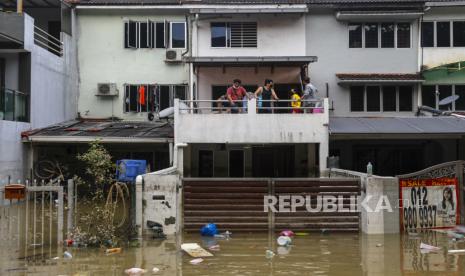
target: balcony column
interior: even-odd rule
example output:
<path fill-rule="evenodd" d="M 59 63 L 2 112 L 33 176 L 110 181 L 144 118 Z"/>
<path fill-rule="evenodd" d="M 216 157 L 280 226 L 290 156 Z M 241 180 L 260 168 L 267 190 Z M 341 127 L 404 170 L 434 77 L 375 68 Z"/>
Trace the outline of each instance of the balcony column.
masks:
<path fill-rule="evenodd" d="M 23 12 L 23 0 L 17 0 L 17 13 L 22 14 Z"/>
<path fill-rule="evenodd" d="M 255 115 L 256 113 L 256 98 L 251 98 L 253 99 L 249 99 L 247 105 L 247 113 L 250 115 Z"/>

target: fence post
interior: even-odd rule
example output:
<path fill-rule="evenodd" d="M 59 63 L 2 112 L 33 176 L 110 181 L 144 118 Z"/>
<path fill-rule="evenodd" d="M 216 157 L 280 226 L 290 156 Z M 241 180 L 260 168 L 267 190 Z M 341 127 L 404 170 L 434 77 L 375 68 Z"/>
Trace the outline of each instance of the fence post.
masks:
<path fill-rule="evenodd" d="M 57 231 L 57 239 L 58 245 L 62 245 L 63 243 L 63 206 L 64 208 L 63 199 L 63 186 L 59 186 L 58 193 L 58 212 Z"/>
<path fill-rule="evenodd" d="M 67 237 L 69 238 L 71 232 L 72 232 L 74 225 L 74 180 L 72 179 L 68 179 L 67 185 L 68 190 L 67 199 L 68 208 L 67 221 Z"/>

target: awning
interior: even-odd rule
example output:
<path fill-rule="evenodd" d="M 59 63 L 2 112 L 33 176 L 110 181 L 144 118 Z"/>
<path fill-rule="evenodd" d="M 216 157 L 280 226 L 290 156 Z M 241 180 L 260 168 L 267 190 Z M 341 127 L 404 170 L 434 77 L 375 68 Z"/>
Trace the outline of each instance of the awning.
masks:
<path fill-rule="evenodd" d="M 260 56 L 238 57 L 223 57 L 187 57 L 183 60 L 188 63 L 192 63 L 197 66 L 255 66 L 259 65 L 288 66 L 302 66 L 317 61 L 317 56 Z"/>
<path fill-rule="evenodd" d="M 444 135 L 465 135 L 465 120 L 459 118 L 442 116 L 440 117 L 330 117 L 329 124 L 330 135 L 333 136 L 359 137 L 368 136 L 392 139 L 393 138 L 406 136 L 422 138 L 420 135 L 435 135 L 439 136 Z"/>
<path fill-rule="evenodd" d="M 377 83 L 420 83 L 425 81 L 419 73 L 337 73 L 336 75 L 339 80 L 338 81 L 339 84 L 354 84 Z"/>
<path fill-rule="evenodd" d="M 408 20 L 412 21 L 421 17 L 425 13 L 421 12 L 409 10 L 404 11 L 340 11 L 336 13 L 337 20 L 344 21 L 377 21 L 377 22 L 381 21 L 404 20 Z"/>
<path fill-rule="evenodd" d="M 425 70 L 422 74 L 425 80 L 425 84 L 465 84 L 465 61 L 462 61 L 443 65 Z"/>
<path fill-rule="evenodd" d="M 74 120 L 35 130 L 23 132 L 21 135 L 23 142 L 58 143 L 87 143 L 98 140 L 104 143 L 162 143 L 173 142 L 174 133 L 173 128 L 168 122 L 143 122 L 101 121 L 82 121 Z"/>

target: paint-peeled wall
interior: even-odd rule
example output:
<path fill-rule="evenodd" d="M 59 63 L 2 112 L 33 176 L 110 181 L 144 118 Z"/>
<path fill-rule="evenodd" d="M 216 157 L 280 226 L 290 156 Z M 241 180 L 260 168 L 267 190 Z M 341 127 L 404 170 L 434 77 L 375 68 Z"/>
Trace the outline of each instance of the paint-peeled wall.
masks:
<path fill-rule="evenodd" d="M 162 22 L 166 20 L 173 22 L 185 22 L 185 15 L 158 15 L 154 12 L 140 11 L 142 12 L 84 11 L 80 10 L 78 14 L 78 45 L 79 81 L 79 99 L 78 108 L 81 116 L 88 118 L 107 118 L 112 116 L 130 120 L 147 120 L 147 113 L 124 112 L 124 84 L 187 84 L 189 79 L 188 66 L 182 63 L 165 63 L 166 49 L 149 48 L 139 49 L 124 48 L 125 29 L 123 24 L 129 20 Z M 115 83 L 119 95 L 115 97 L 104 97 L 96 96 L 98 83 Z"/>
<path fill-rule="evenodd" d="M 309 65 L 309 73 L 311 80 L 319 90 L 319 98 L 328 96 L 333 116 L 413 116 L 415 112 L 350 112 L 350 95 L 348 86 L 339 86 L 336 74 L 341 73 L 418 73 L 418 20 L 411 21 L 411 48 L 349 48 L 349 34 L 347 21 L 337 21 L 334 12 L 329 12 L 309 13 L 306 18 L 306 42 L 307 55 L 313 55 L 318 57 L 318 61 Z M 413 107 L 417 106 L 416 99 L 416 92 L 414 91 Z"/>
<path fill-rule="evenodd" d="M 465 47 L 453 47 L 451 44 L 451 47 L 422 47 L 420 51 L 421 57 L 421 65 L 426 69 L 430 69 L 439 66 L 447 64 L 461 61 L 465 61 Z M 465 7 L 434 7 L 424 13 L 423 21 L 428 22 L 433 22 L 438 21 L 442 22 L 465 21 Z M 453 34 L 452 25 L 451 23 L 451 34 Z M 436 35 L 437 37 L 437 30 Z"/>

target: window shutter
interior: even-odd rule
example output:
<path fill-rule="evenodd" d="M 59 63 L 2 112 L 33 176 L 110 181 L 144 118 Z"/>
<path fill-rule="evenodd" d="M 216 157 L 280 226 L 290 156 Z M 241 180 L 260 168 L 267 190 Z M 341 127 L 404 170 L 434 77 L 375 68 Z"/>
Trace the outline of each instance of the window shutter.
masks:
<path fill-rule="evenodd" d="M 125 34 L 124 41 L 124 46 L 125 48 L 129 48 L 129 22 L 125 22 L 124 25 Z"/>
<path fill-rule="evenodd" d="M 164 21 L 165 33 L 165 39 L 164 48 L 169 48 L 170 46 L 170 23 L 166 20 Z"/>
<path fill-rule="evenodd" d="M 155 48 L 155 23 L 149 20 L 148 21 L 148 47 L 151 48 Z"/>
<path fill-rule="evenodd" d="M 257 47 L 257 22 L 230 22 L 231 32 L 231 47 L 248 48 Z"/>
<path fill-rule="evenodd" d="M 155 37 L 155 48 L 166 48 L 165 27 L 165 23 L 163 22 L 159 22 L 155 23 L 155 31 L 154 29 Z"/>
<path fill-rule="evenodd" d="M 134 21 L 129 21 L 128 24 L 128 47 L 126 48 L 137 48 L 138 44 L 137 42 L 138 40 L 138 23 Z"/>

